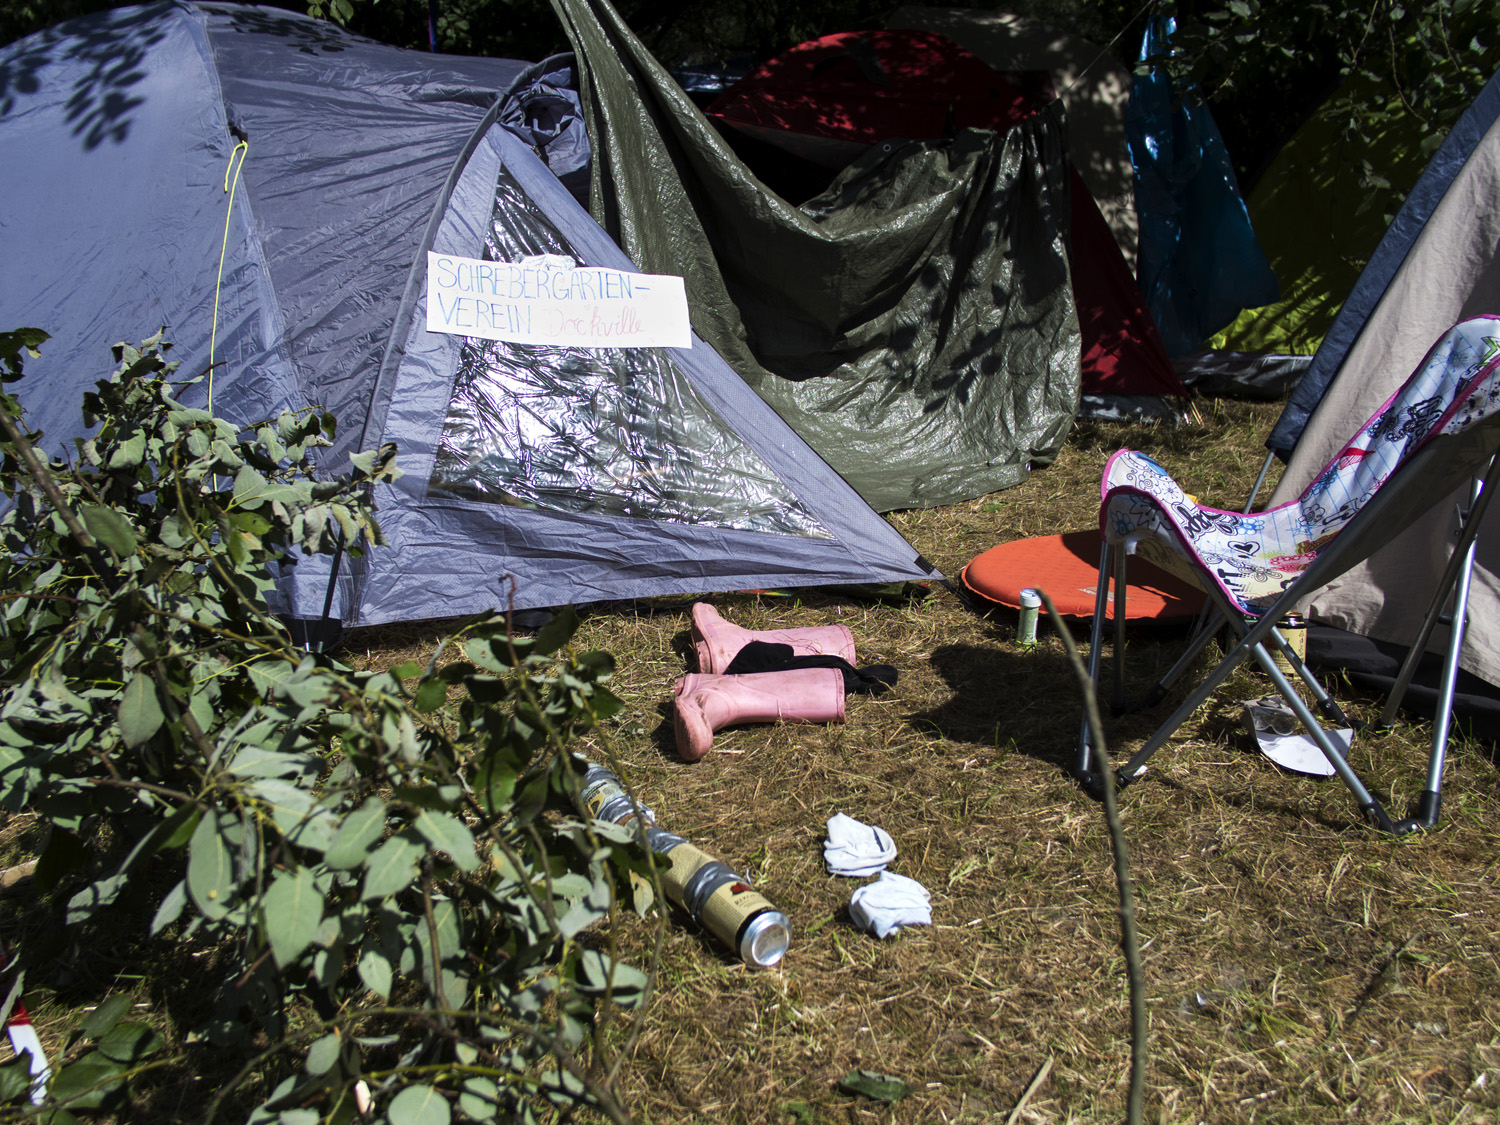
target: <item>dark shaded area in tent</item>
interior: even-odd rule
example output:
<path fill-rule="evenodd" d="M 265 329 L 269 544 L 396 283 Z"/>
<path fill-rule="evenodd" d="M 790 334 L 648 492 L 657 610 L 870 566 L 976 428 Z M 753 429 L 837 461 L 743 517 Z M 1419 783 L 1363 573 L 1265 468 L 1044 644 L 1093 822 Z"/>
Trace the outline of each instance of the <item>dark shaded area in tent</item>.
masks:
<path fill-rule="evenodd" d="M 1046 71 L 1000 73 L 957 44 L 936 33 L 918 30 L 872 30 L 834 34 L 801 44 L 765 64 L 709 105 L 708 115 L 759 178 L 778 189 L 785 182 L 803 188 L 816 182 L 807 153 L 825 153 L 825 184 L 856 155 L 882 143 L 951 137 L 961 128 L 980 128 L 1005 133 L 1057 98 Z M 1081 392 L 1092 395 L 1186 395 L 1119 247 L 1083 179 L 1070 160 L 1068 169 L 1070 282 L 1081 332 Z M 801 204 L 806 196 L 784 196 L 791 201 Z"/>
<path fill-rule="evenodd" d="M 1353 683 L 1386 694 L 1393 686 L 1407 652 L 1406 647 L 1328 626 L 1312 624 L 1307 629 L 1307 663 L 1321 674 L 1342 673 Z M 1457 674 L 1453 708 L 1458 727 L 1472 736 L 1493 742 L 1500 741 L 1500 689 L 1461 668 Z M 1430 718 L 1435 714 L 1440 692 L 1443 655 L 1426 651 L 1419 660 L 1413 679 L 1403 699 L 1403 709 Z"/>
<path fill-rule="evenodd" d="M 1010 486 L 1055 456 L 1078 406 L 1078 328 L 1068 288 L 1066 176 L 1059 119 L 1042 112 L 1004 135 L 962 130 L 950 141 L 913 141 L 874 148 L 847 167 L 828 190 L 797 209 L 759 183 L 611 8 L 578 0 L 556 0 L 581 65 L 583 108 L 595 154 L 590 211 L 646 270 L 684 274 L 695 327 L 797 431 L 877 509 L 944 504 Z"/>

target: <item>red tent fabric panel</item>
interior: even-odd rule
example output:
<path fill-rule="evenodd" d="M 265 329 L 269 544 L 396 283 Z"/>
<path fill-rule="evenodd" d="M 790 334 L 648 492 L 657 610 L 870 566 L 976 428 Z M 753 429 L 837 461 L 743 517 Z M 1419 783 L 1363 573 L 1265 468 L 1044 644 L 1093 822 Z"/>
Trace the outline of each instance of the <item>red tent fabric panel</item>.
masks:
<path fill-rule="evenodd" d="M 919 31 L 868 30 L 833 34 L 795 46 L 762 65 L 713 102 L 708 113 L 737 126 L 839 138 L 871 145 L 892 137 L 929 138 L 942 136 L 951 123 L 952 127 L 1004 130 L 1033 113 L 1023 94 L 980 59 L 943 36 Z"/>
<path fill-rule="evenodd" d="M 982 598 L 1018 610 L 1020 591 L 1025 588 L 1044 589 L 1063 616 L 1091 619 L 1095 608 L 1101 541 L 1096 528 L 1067 534 L 1024 539 L 1002 544 L 979 555 L 959 573 L 965 587 Z M 1183 620 L 1196 616 L 1206 600 L 1203 592 L 1140 559 L 1132 558 L 1129 563 L 1126 612 L 1127 620 Z M 1113 598 L 1109 599 L 1107 616 L 1113 619 Z"/>
<path fill-rule="evenodd" d="M 1073 288 L 1082 341 L 1083 392 L 1087 394 L 1162 394 L 1186 397 L 1189 393 L 1176 372 L 1142 294 L 1101 211 L 1076 168 L 1070 167 L 1071 258 L 1073 267 Z"/>

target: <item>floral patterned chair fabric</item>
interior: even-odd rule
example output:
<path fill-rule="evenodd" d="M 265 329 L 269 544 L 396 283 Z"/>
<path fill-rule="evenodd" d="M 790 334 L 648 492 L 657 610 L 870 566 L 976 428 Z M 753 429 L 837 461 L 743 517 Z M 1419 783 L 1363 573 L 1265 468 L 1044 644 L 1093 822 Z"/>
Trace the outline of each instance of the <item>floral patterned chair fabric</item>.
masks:
<path fill-rule="evenodd" d="M 1484 317 L 1463 321 L 1442 336 L 1410 380 L 1378 411 L 1297 499 L 1267 511 L 1245 514 L 1198 504 L 1153 459 L 1134 451 L 1118 451 L 1107 463 L 1102 481 L 1101 533 L 1112 546 L 1134 538 L 1136 555 L 1204 589 L 1212 582 L 1246 615 L 1259 616 L 1333 540 L 1407 459 L 1437 436 L 1457 434 L 1500 410 L 1500 319 Z"/>

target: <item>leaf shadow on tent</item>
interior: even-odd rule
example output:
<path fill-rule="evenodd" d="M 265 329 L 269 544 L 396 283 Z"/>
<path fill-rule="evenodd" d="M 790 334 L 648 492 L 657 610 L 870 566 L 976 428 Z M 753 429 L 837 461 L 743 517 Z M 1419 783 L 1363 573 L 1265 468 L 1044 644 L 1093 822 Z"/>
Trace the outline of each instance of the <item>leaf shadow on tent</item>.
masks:
<path fill-rule="evenodd" d="M 936 326 L 930 336 L 915 324 L 899 325 L 888 335 L 883 399 L 902 392 L 920 395 L 920 414 L 927 416 L 969 405 L 985 383 L 1012 375 L 1015 363 L 1035 358 L 1018 353 L 1007 344 L 1017 339 L 1048 338 L 1053 327 L 1048 322 L 1047 297 L 1067 282 L 1064 273 L 1038 268 L 1021 268 L 1015 247 L 1021 239 L 1016 231 L 1005 231 L 1005 213 L 991 210 L 955 230 L 950 251 L 955 261 L 983 261 L 1005 240 L 1009 248 L 1003 252 L 1004 276 L 997 279 L 969 274 L 952 280 L 933 262 L 926 263 L 911 282 L 912 298 L 901 292 L 892 293 L 887 306 L 873 311 L 889 313 L 904 301 L 909 304 L 925 300 L 922 322 Z M 946 339 L 960 330 L 960 324 L 973 322 L 973 310 L 992 307 L 1006 312 L 1004 323 L 972 325 L 968 338 L 940 364 L 935 360 L 946 350 Z"/>
<path fill-rule="evenodd" d="M 333 26 L 322 21 L 264 10 L 252 10 L 240 8 L 229 15 L 233 31 L 269 35 L 296 41 L 298 50 L 306 54 L 329 54 L 343 52 L 349 34 L 334 30 Z"/>
<path fill-rule="evenodd" d="M 30 97 L 40 91 L 48 79 L 47 69 L 54 64 L 64 64 L 63 73 L 74 76 L 65 114 L 73 136 L 80 138 L 86 150 L 93 150 L 106 141 L 125 143 L 135 114 L 146 100 L 131 90 L 147 76 L 143 64 L 152 47 L 164 39 L 164 32 L 143 30 L 143 11 L 100 14 L 85 24 L 64 23 L 25 40 L 26 46 L 0 63 L 0 119 L 14 111 L 18 96 Z"/>
<path fill-rule="evenodd" d="M 14 112 L 19 98 L 35 96 L 55 76 L 48 69 L 58 67 L 56 80 L 72 82 L 64 112 L 72 133 L 89 152 L 107 142 L 125 144 L 136 116 L 146 101 L 139 87 L 148 74 L 144 64 L 154 48 L 167 37 L 156 11 L 149 7 L 96 14 L 87 21 L 67 21 L 28 38 L 20 48 L 0 62 L 0 119 Z M 344 50 L 338 34 L 316 21 L 285 14 L 240 10 L 230 16 L 236 30 L 297 40 L 299 50 L 308 54 L 329 54 Z"/>

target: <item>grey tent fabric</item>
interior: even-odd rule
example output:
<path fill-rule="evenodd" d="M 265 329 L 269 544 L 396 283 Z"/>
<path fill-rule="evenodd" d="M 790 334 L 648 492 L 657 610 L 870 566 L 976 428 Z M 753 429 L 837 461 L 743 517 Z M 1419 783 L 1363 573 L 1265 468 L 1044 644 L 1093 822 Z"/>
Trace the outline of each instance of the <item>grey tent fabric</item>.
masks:
<path fill-rule="evenodd" d="M 1340 448 L 1340 442 L 1402 384 L 1441 332 L 1464 317 L 1500 313 L 1500 125 L 1500 104 L 1493 81 L 1464 123 L 1461 160 L 1445 145 L 1434 160 L 1439 172 L 1418 182 L 1425 219 L 1417 228 L 1399 217 L 1367 268 L 1373 292 L 1366 292 L 1364 275 L 1355 290 L 1364 311 L 1361 318 L 1346 324 L 1342 313 L 1314 361 L 1314 373 L 1325 348 L 1343 350 L 1296 443 L 1271 502 L 1276 505 L 1296 495 Z M 1320 622 L 1385 641 L 1409 646 L 1450 554 L 1457 530 L 1456 505 L 1468 495 L 1462 487 L 1394 541 L 1309 599 L 1306 609 Z M 1462 667 L 1492 684 L 1500 684 L 1500 523 L 1489 517 L 1480 532 Z M 1439 626 L 1429 646 L 1434 652 L 1447 646 L 1447 629 Z M 1298 395 L 1284 417 L 1291 426 L 1300 400 Z"/>
<path fill-rule="evenodd" d="M 402 51 L 292 13 L 239 5 L 177 2 L 122 9 L 69 22 L 0 50 L 0 142 L 13 158 L 0 163 L 0 324 L 41 327 L 54 335 L 16 390 L 57 452 L 83 431 L 79 396 L 109 369 L 107 346 L 167 328 L 185 377 L 204 371 L 213 355 L 212 408 L 241 424 L 320 403 L 340 419 L 339 435 L 318 471 L 339 473 L 352 452 L 395 441 L 406 477 L 376 491 L 378 517 L 392 544 L 345 563 L 333 593 L 333 613 L 350 625 L 727 589 L 914 580 L 935 572 L 698 338 L 689 349 L 540 349 L 426 331 L 426 252 L 501 258 L 545 248 L 584 264 L 636 270 L 535 153 L 545 120 L 503 120 L 505 95 L 527 64 Z M 315 557 L 287 568 L 283 608 L 301 618 L 321 615 L 329 560 Z M 207 405 L 208 380 L 184 392 L 189 405 Z"/>
<path fill-rule="evenodd" d="M 1079 336 L 1066 255 L 1067 177 L 1061 107 L 1055 107 L 1003 135 L 968 129 L 946 142 L 884 143 L 855 160 L 823 195 L 795 208 L 755 179 L 605 0 L 554 0 L 579 60 L 583 108 L 594 152 L 590 211 L 644 270 L 684 274 L 696 329 L 869 503 L 880 510 L 950 503 L 1013 485 L 1055 457 L 1079 405 Z"/>

